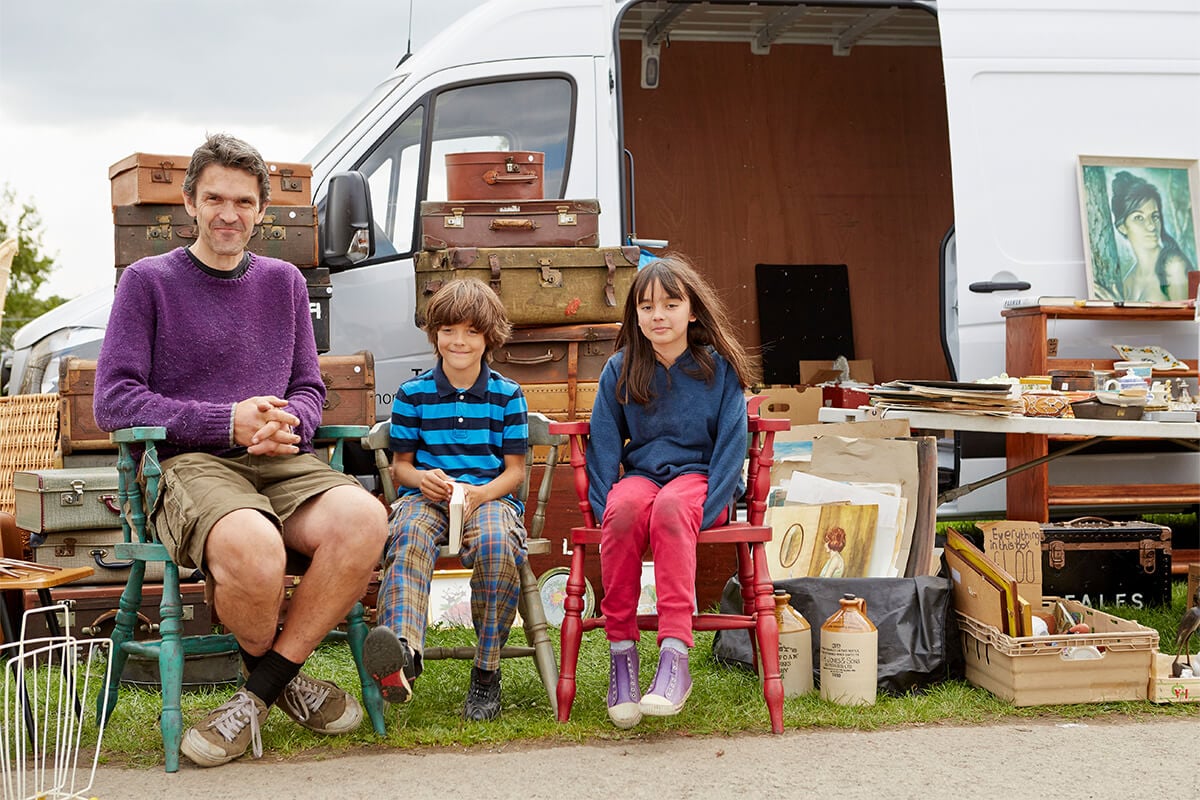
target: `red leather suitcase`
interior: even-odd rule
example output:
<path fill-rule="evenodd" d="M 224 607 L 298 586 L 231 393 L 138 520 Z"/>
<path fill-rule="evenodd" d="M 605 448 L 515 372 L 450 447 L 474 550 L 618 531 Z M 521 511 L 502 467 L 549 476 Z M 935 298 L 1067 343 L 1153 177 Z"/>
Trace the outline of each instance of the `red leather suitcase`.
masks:
<path fill-rule="evenodd" d="M 613 353 L 620 323 L 595 325 L 571 325 L 515 329 L 507 342 L 491 354 L 492 367 L 505 376 L 521 384 L 543 384 L 598 380 L 604 364 Z"/>
<path fill-rule="evenodd" d="M 531 200 L 425 201 L 421 203 L 422 247 L 432 251 L 456 247 L 508 247 L 517 246 L 562 247 L 596 247 L 599 243 L 598 229 L 599 201 L 594 199 L 574 200 Z"/>
<path fill-rule="evenodd" d="M 447 197 L 452 200 L 539 199 L 543 197 L 544 154 L 536 151 L 485 151 L 446 154 Z"/>

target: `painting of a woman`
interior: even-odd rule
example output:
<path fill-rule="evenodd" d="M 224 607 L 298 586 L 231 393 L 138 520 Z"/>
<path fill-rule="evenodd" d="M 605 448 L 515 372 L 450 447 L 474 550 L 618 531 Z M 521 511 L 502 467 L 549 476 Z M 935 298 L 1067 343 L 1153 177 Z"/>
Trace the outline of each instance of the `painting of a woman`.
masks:
<path fill-rule="evenodd" d="M 1188 272 L 1196 269 L 1196 213 L 1194 195 L 1197 171 L 1194 164 L 1155 163 L 1145 159 L 1081 158 L 1081 179 L 1090 297 L 1094 299 L 1134 302 L 1164 302 L 1188 298 Z"/>

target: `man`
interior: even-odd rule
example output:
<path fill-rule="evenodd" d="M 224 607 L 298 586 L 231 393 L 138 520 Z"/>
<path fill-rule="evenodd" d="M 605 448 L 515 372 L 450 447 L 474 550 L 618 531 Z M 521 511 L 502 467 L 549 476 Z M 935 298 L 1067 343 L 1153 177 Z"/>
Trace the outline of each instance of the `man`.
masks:
<path fill-rule="evenodd" d="M 232 698 L 184 734 L 181 751 L 199 766 L 214 766 L 236 759 L 252 745 L 256 758 L 262 753 L 259 729 L 273 704 L 304 727 L 326 734 L 352 731 L 362 719 L 361 705 L 341 688 L 299 672 L 308 655 L 363 594 L 386 539 L 386 509 L 352 478 L 333 470 L 312 453 L 311 437 L 320 420 L 324 395 L 304 279 L 293 265 L 245 251 L 255 225 L 261 223 L 270 194 L 269 174 L 260 153 L 245 142 L 222 134 L 210 136 L 194 153 L 182 186 L 185 209 L 198 223 L 195 243 L 130 265 L 120 279 L 98 364 L 94 405 L 96 420 L 106 431 L 131 426 L 165 426 L 168 440 L 159 448 L 163 469 L 162 490 L 152 513 L 157 532 L 177 565 L 203 569 L 218 617 L 237 638 L 248 679 Z M 292 597 L 284 626 L 279 628 L 287 550 L 309 558 L 311 563 Z"/>

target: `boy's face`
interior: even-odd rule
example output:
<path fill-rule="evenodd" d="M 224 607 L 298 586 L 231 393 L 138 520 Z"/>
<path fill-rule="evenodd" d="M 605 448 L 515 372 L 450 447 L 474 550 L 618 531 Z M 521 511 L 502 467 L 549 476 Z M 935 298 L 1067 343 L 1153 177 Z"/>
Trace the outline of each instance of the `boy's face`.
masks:
<path fill-rule="evenodd" d="M 484 334 L 467 321 L 454 324 L 440 326 L 437 331 L 437 351 L 443 362 L 443 370 L 464 371 L 479 368 L 486 351 L 486 340 Z"/>

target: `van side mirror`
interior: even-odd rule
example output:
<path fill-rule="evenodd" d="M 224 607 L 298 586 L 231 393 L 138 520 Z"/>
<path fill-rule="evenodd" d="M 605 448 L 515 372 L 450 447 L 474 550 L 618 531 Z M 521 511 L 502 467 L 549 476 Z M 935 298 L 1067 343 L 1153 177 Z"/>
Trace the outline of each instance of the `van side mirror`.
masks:
<path fill-rule="evenodd" d="M 371 257 L 375 251 L 375 239 L 369 187 L 366 177 L 356 170 L 334 174 L 330 177 L 325 206 L 325 216 L 320 227 L 322 243 L 322 263 L 331 267 L 351 266 Z"/>

